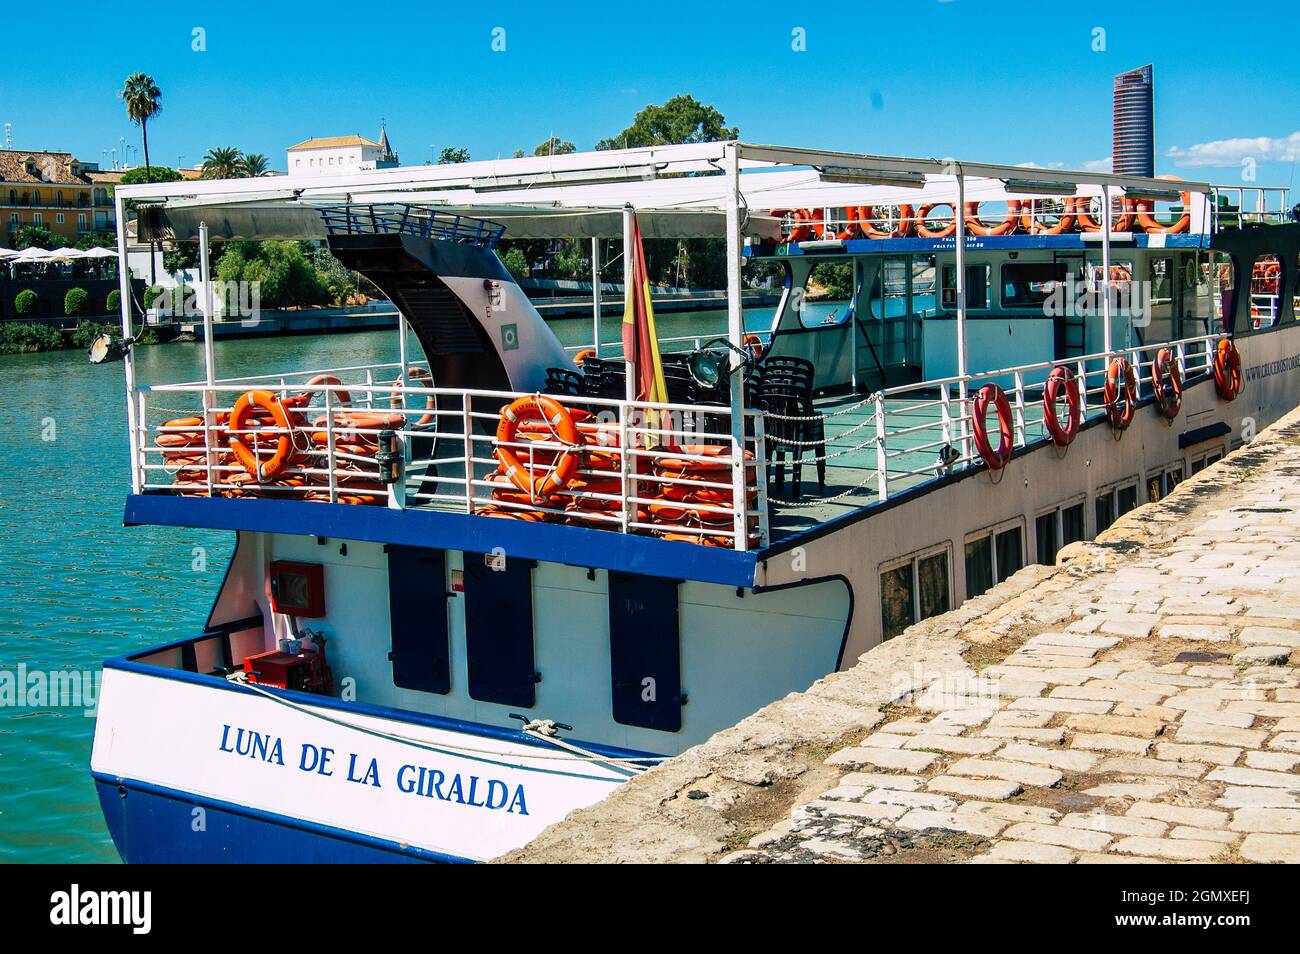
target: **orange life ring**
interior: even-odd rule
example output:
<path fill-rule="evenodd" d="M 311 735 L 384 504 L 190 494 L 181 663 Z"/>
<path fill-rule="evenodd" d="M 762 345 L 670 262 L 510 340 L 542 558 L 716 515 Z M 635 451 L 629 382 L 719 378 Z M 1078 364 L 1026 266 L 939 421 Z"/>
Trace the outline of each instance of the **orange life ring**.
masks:
<path fill-rule="evenodd" d="M 902 238 L 907 236 L 913 231 L 913 207 L 908 204 L 900 204 L 898 208 L 898 218 L 897 223 L 893 229 L 888 231 L 878 228 L 870 222 L 874 211 L 874 206 L 858 206 L 858 227 L 865 237 L 870 239 L 893 238 Z"/>
<path fill-rule="evenodd" d="M 1092 196 L 1079 196 L 1074 199 L 1073 209 L 1077 226 L 1081 232 L 1095 233 L 1101 231 L 1101 221 L 1092 216 L 1090 205 Z M 1112 217 L 1111 228 L 1112 232 L 1127 232 L 1131 230 L 1134 218 L 1134 202 L 1126 197 L 1121 197 L 1121 212 L 1118 218 Z"/>
<path fill-rule="evenodd" d="M 1159 411 L 1165 418 L 1171 420 L 1176 417 L 1181 405 L 1182 385 L 1181 374 L 1172 350 L 1168 348 L 1160 348 L 1152 364 L 1151 371 L 1151 380 L 1156 404 Z"/>
<path fill-rule="evenodd" d="M 248 474 L 259 482 L 275 477 L 290 463 L 294 455 L 294 448 L 291 425 L 288 412 L 279 398 L 268 390 L 256 389 L 243 393 L 236 402 L 229 418 L 229 444 L 236 458 Z M 269 414 L 277 431 L 276 440 L 276 450 L 266 462 L 262 462 L 255 445 L 251 448 L 241 432 L 257 408 Z"/>
<path fill-rule="evenodd" d="M 1125 430 L 1131 423 L 1135 413 L 1138 400 L 1138 388 L 1136 375 L 1132 367 L 1124 357 L 1114 357 L 1108 368 L 1103 393 L 1103 400 L 1107 416 L 1112 426 L 1119 431 Z M 1122 410 L 1120 406 L 1121 394 L 1124 400 Z"/>
<path fill-rule="evenodd" d="M 1062 203 L 1063 208 L 1055 226 L 1044 226 L 1034 214 L 1034 199 L 1021 201 L 1021 208 L 1022 212 L 1020 224 L 1025 231 L 1032 235 L 1056 235 L 1065 233 L 1071 230 L 1075 222 L 1075 200 L 1067 199 Z"/>
<path fill-rule="evenodd" d="M 1002 470 L 1010 460 L 1014 446 L 1010 406 L 1004 391 L 998 385 L 990 383 L 983 386 L 972 400 L 973 439 L 977 450 L 990 470 Z M 990 403 L 996 408 L 999 431 L 999 444 L 995 450 L 990 443 L 987 427 L 986 415 Z"/>
<path fill-rule="evenodd" d="M 1068 446 L 1076 437 L 1080 424 L 1080 398 L 1078 390 L 1075 386 L 1075 376 L 1069 368 L 1059 365 L 1051 371 L 1045 383 L 1043 395 L 1043 415 L 1044 423 L 1053 441 L 1059 446 Z M 1057 412 L 1057 404 L 1063 393 L 1067 406 L 1067 423 L 1062 427 Z"/>
<path fill-rule="evenodd" d="M 582 366 L 587 358 L 596 356 L 596 352 L 594 348 L 587 348 L 581 350 L 574 355 L 573 361 L 578 367 Z"/>
<path fill-rule="evenodd" d="M 425 386 L 423 382 L 432 383 L 432 377 L 430 372 L 423 368 L 417 366 L 408 368 L 407 375 L 408 382 L 421 386 Z M 425 410 L 430 413 L 424 414 L 421 418 L 414 422 L 412 426 L 422 427 L 432 422 L 436 416 L 433 412 L 436 408 L 436 396 L 431 394 L 426 397 Z"/>
<path fill-rule="evenodd" d="M 758 335 L 751 333 L 747 333 L 743 339 L 743 346 L 755 357 L 761 357 L 764 347 L 762 342 Z"/>
<path fill-rule="evenodd" d="M 1190 228 L 1190 214 L 1191 194 L 1187 192 L 1180 192 L 1180 198 L 1184 210 L 1178 219 L 1171 223 L 1162 223 L 1154 217 L 1154 202 L 1147 200 L 1137 200 L 1135 204 L 1137 224 L 1146 232 L 1157 234 L 1176 234 L 1188 232 Z M 1169 176 L 1159 176 L 1160 180 L 1179 181 L 1177 177 Z"/>
<path fill-rule="evenodd" d="M 496 443 L 495 454 L 503 467 L 504 474 L 521 490 L 529 494 L 532 500 L 548 498 L 558 491 L 568 486 L 576 474 L 579 462 L 578 454 L 583 443 L 573 417 L 565 407 L 551 397 L 539 394 L 518 398 L 502 411 L 495 437 Z M 511 447 L 521 423 L 525 421 L 544 421 L 557 441 L 565 446 L 554 463 L 545 473 L 533 474 L 523 467 Z"/>
<path fill-rule="evenodd" d="M 401 429 L 405 423 L 405 416 L 397 412 L 367 411 L 349 411 L 335 414 L 333 420 L 335 432 L 336 450 L 343 444 L 351 444 L 373 448 L 378 445 L 378 433 L 354 433 L 360 431 L 378 431 L 386 429 Z M 328 444 L 328 431 L 318 430 L 311 433 L 311 439 L 314 444 L 323 446 Z M 323 428 L 328 420 L 323 415 L 312 420 L 312 427 Z M 372 448 L 369 453 L 373 454 Z"/>
<path fill-rule="evenodd" d="M 965 203 L 965 209 L 966 231 L 975 236 L 999 236 L 1013 233 L 1019 224 L 1021 201 L 1012 199 L 1007 202 L 1007 212 L 1002 221 L 996 225 L 992 226 L 985 224 L 979 217 L 979 202 L 969 201 Z"/>
<path fill-rule="evenodd" d="M 309 405 L 312 399 L 318 392 L 304 391 L 283 400 L 286 407 L 294 408 L 305 407 Z M 305 383 L 308 388 L 319 385 L 330 385 L 337 386 L 343 383 L 334 375 L 322 374 L 314 377 Z M 339 402 L 345 405 L 350 405 L 352 401 L 350 393 L 346 391 L 339 391 L 334 393 Z"/>
<path fill-rule="evenodd" d="M 789 209 L 792 218 L 789 232 L 780 240 L 785 244 L 796 243 L 809 240 L 815 237 L 815 233 L 812 223 L 814 219 L 811 209 Z"/>
<path fill-rule="evenodd" d="M 1242 392 L 1244 383 L 1240 355 L 1232 340 L 1225 338 L 1218 341 L 1213 364 L 1213 371 L 1216 391 L 1223 400 L 1231 401 Z"/>
<path fill-rule="evenodd" d="M 940 203 L 929 203 L 922 205 L 917 213 L 915 228 L 916 235 L 923 238 L 942 238 L 954 235 L 957 227 L 954 203 L 946 202 Z M 928 217 L 932 211 L 940 207 L 945 207 L 953 211 L 953 220 L 945 226 L 932 229 L 926 223 Z"/>

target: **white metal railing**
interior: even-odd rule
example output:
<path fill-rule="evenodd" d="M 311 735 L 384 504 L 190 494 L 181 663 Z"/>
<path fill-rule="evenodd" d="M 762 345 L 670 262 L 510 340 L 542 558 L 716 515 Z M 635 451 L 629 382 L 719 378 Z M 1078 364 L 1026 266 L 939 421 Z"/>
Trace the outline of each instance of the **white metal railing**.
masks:
<path fill-rule="evenodd" d="M 443 509 L 664 536 L 745 550 L 770 542 L 764 469 L 765 439 L 761 412 L 746 411 L 745 437 L 739 444 L 731 432 L 730 408 L 552 396 L 578 415 L 581 447 L 536 431 L 503 444 L 494 437 L 503 406 L 532 395 L 516 392 L 440 388 L 398 383 L 400 365 L 390 364 L 226 379 L 211 385 L 192 383 L 138 387 L 132 448 L 137 492 L 172 492 L 196 496 L 258 497 Z M 576 481 L 548 496 L 535 496 L 509 483 L 494 453 L 499 446 L 512 449 L 529 475 L 548 473 L 560 453 L 578 453 Z M 233 430 L 229 418 L 240 396 L 254 389 L 270 391 L 289 415 L 288 429 L 260 419 Z M 286 467 L 266 476 L 279 437 L 287 436 L 293 449 Z M 252 445 L 257 464 L 252 474 L 231 452 L 231 436 Z M 389 446 L 397 472 L 385 475 L 379 455 L 381 441 Z M 327 374 L 340 383 L 308 383 Z"/>
<path fill-rule="evenodd" d="M 1212 190 L 1212 214 L 1218 229 L 1234 227 L 1238 229 L 1257 224 L 1280 224 L 1290 221 L 1289 190 L 1285 187 L 1233 186 L 1215 186 Z"/>
<path fill-rule="evenodd" d="M 1224 336 L 1211 334 L 1116 349 L 1112 355 L 1097 353 L 1059 361 L 1047 361 L 883 389 L 867 399 L 874 419 L 875 466 L 874 488 L 880 501 L 904 486 L 918 484 L 917 478 L 932 478 L 981 462 L 974 447 L 972 397 L 984 384 L 1010 380 L 1006 392 L 1012 411 L 1013 445 L 1016 449 L 1049 436 L 1039 401 L 1044 381 L 1054 367 L 1065 367 L 1073 371 L 1082 422 L 1103 415 L 1105 382 L 1111 356 L 1127 358 L 1137 377 L 1140 395 L 1150 393 L 1150 375 L 1157 353 L 1164 347 L 1171 351 L 1183 380 L 1212 371 L 1215 345 Z M 934 459 L 918 466 L 917 455 L 929 455 Z M 968 398 L 964 404 L 959 397 L 964 391 Z M 903 438 L 909 438 L 907 446 L 899 446 Z"/>

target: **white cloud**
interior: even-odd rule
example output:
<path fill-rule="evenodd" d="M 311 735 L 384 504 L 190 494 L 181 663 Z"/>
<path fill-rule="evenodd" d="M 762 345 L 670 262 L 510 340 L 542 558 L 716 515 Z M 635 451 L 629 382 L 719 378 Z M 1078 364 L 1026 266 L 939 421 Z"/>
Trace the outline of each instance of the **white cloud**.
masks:
<path fill-rule="evenodd" d="M 1215 166 L 1233 166 L 1248 158 L 1259 162 L 1270 161 L 1293 162 L 1300 158 L 1300 130 L 1283 137 L 1234 138 L 1195 144 L 1186 148 L 1174 147 L 1166 151 L 1166 156 L 1173 159 L 1176 165 L 1184 167 Z"/>
<path fill-rule="evenodd" d="M 1111 156 L 1103 159 L 1098 159 L 1085 161 L 1080 168 L 1084 171 L 1099 173 L 1111 173 L 1113 166 L 1113 161 Z"/>
<path fill-rule="evenodd" d="M 1089 160 L 1082 163 L 1069 163 L 1058 161 L 1042 164 L 1032 161 L 1028 161 L 1017 163 L 1017 167 L 1032 169 L 1054 169 L 1109 173 L 1111 169 L 1111 158 L 1107 158 L 1098 160 Z"/>

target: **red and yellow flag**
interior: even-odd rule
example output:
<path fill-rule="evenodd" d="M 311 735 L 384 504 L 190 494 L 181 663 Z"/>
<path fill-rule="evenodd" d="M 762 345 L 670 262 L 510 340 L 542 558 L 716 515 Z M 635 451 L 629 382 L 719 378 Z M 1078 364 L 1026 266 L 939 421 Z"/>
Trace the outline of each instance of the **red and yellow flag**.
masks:
<path fill-rule="evenodd" d="M 622 330 L 622 339 L 625 359 L 632 363 L 636 385 L 634 400 L 667 403 L 668 397 L 658 345 L 651 296 L 639 223 L 634 213 L 632 221 L 632 247 L 624 251 L 629 257 L 629 271 L 631 278 L 625 289 L 625 308 Z"/>

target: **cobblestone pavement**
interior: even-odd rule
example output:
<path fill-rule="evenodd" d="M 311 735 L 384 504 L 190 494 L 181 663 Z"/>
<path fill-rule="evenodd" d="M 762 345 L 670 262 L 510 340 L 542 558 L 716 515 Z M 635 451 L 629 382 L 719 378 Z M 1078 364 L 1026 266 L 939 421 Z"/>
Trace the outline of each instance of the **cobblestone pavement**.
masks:
<path fill-rule="evenodd" d="M 1072 582 L 1000 621 L 985 644 L 972 646 L 966 671 L 920 673 L 870 734 L 825 759 L 839 773 L 838 782 L 722 861 L 749 862 L 902 860 L 903 849 L 930 848 L 935 858 L 985 863 L 1300 862 L 1300 668 L 1300 590 L 1291 585 L 1300 572 L 1300 449 L 1290 427 L 1263 472 L 1225 460 L 1241 484 L 1198 513 L 1175 539 L 1155 542 L 1115 568 L 1095 563 L 1097 548 L 1079 547 L 1061 556 Z"/>

